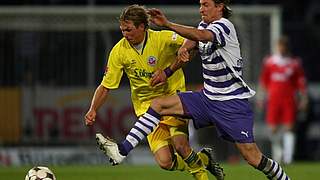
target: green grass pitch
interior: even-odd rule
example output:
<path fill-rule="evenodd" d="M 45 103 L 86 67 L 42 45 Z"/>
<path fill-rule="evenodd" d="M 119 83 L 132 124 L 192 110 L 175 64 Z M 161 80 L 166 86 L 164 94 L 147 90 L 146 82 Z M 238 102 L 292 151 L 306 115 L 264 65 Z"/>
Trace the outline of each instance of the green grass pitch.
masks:
<path fill-rule="evenodd" d="M 58 180 L 172 180 L 193 180 L 192 176 L 185 172 L 178 172 L 176 171 L 172 172 L 163 170 L 156 166 L 143 166 L 121 165 L 113 167 L 108 165 L 104 166 L 56 166 L 50 167 L 54 172 Z M 290 176 L 292 180 L 305 180 L 320 179 L 320 162 L 318 163 L 297 163 L 283 167 Z M 223 164 L 226 174 L 226 180 L 266 180 L 265 176 L 261 173 L 248 165 L 242 163 L 234 165 L 227 164 Z M 0 167 L 0 180 L 23 180 L 26 173 L 31 167 Z M 209 179 L 215 179 L 211 174 Z"/>

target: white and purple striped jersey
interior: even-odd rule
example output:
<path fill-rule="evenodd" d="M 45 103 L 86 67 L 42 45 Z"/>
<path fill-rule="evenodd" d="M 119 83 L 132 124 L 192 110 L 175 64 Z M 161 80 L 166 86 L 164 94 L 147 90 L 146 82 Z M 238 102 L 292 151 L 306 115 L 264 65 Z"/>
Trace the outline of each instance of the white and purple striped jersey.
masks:
<path fill-rule="evenodd" d="M 255 93 L 244 81 L 242 77 L 242 70 L 243 60 L 241 56 L 240 50 L 240 46 L 234 26 L 228 19 L 222 18 L 207 24 L 202 21 L 199 25 L 197 29 L 206 29 L 210 31 L 214 34 L 214 39 L 209 42 L 198 42 L 199 50 L 202 61 L 204 84 L 204 93 L 209 99 L 213 100 L 217 100 L 221 101 L 233 99 L 243 99 L 252 97 Z"/>

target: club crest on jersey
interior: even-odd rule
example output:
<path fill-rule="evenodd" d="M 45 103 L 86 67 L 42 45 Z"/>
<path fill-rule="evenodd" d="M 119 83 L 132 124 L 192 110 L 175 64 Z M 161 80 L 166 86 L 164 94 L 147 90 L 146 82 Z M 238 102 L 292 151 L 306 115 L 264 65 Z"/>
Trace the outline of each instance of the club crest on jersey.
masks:
<path fill-rule="evenodd" d="M 147 60 L 147 64 L 151 66 L 155 66 L 157 62 L 157 61 L 156 57 L 152 56 L 149 56 Z"/>

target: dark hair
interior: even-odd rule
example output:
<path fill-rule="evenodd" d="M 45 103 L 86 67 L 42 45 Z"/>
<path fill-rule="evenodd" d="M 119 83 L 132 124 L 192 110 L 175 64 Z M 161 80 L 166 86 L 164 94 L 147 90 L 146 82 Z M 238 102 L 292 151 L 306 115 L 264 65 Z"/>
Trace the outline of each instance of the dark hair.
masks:
<path fill-rule="evenodd" d="M 290 41 L 288 36 L 284 35 L 283 35 L 279 38 L 278 43 L 279 43 L 284 45 L 288 47 L 289 47 Z"/>
<path fill-rule="evenodd" d="M 283 35 L 280 37 L 279 38 L 277 43 L 283 45 L 281 46 L 285 47 L 286 51 L 287 54 L 291 54 L 291 48 L 290 43 L 291 45 L 289 37 L 287 35 Z"/>
<path fill-rule="evenodd" d="M 126 21 L 131 20 L 135 26 L 136 27 L 137 27 L 141 24 L 144 24 L 146 29 L 147 28 L 149 27 L 149 17 L 146 10 L 144 6 L 142 6 L 135 4 L 136 5 L 131 5 L 124 9 L 119 18 L 119 21 Z"/>
<path fill-rule="evenodd" d="M 212 0 L 217 4 L 223 3 L 224 5 L 223 11 L 223 15 L 222 15 L 223 17 L 228 19 L 228 18 L 232 16 L 232 11 L 230 7 L 229 6 L 230 0 Z"/>

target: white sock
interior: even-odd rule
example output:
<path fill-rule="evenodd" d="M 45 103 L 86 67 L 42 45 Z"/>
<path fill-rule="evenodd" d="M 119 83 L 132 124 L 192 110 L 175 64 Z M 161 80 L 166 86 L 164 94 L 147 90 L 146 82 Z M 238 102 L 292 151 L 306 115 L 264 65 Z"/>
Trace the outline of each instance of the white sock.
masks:
<path fill-rule="evenodd" d="M 284 141 L 283 148 L 283 159 L 284 163 L 289 164 L 292 162 L 294 153 L 295 137 L 294 133 L 290 131 L 288 131 L 284 133 L 283 138 L 283 143 Z"/>
<path fill-rule="evenodd" d="M 272 155 L 272 159 L 278 162 L 281 162 L 282 160 L 282 153 L 283 149 L 282 151 L 281 133 L 282 135 L 281 131 L 279 131 L 275 133 L 271 136 L 271 143 Z"/>

